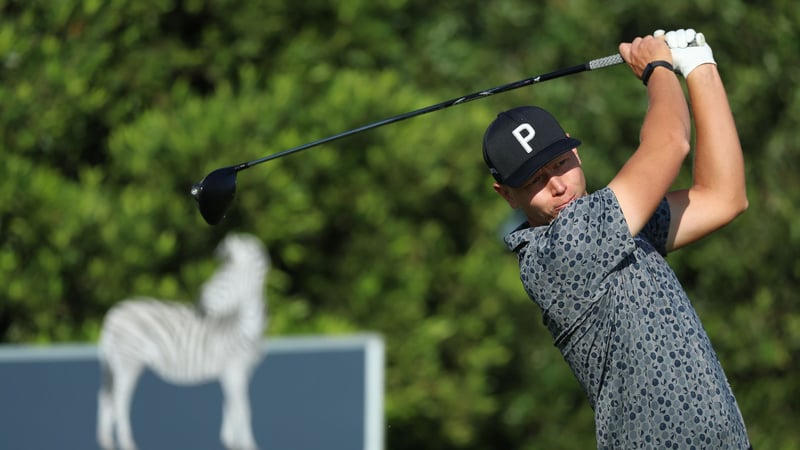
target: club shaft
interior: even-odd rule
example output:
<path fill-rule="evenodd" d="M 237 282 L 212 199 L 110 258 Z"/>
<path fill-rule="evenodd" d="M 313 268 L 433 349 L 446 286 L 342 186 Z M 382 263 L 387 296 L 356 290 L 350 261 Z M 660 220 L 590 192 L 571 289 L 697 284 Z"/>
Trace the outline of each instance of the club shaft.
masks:
<path fill-rule="evenodd" d="M 617 53 L 606 57 L 594 59 L 586 63 L 561 69 L 540 75 L 481 91 L 402 114 L 391 117 L 337 134 L 312 142 L 266 156 L 262 158 L 240 164 L 234 167 L 236 171 L 240 170 L 313 147 L 379 127 L 450 107 L 530 85 L 557 78 L 578 73 L 602 68 L 623 63 L 622 57 Z"/>

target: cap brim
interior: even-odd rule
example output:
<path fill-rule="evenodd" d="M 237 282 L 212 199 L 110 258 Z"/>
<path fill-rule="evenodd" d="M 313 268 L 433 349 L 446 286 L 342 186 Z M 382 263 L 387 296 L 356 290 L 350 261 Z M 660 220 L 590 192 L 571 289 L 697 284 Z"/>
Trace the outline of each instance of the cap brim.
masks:
<path fill-rule="evenodd" d="M 566 137 L 549 146 L 527 161 L 502 183 L 516 188 L 521 186 L 542 167 L 558 156 L 579 146 L 582 142 L 576 138 Z"/>

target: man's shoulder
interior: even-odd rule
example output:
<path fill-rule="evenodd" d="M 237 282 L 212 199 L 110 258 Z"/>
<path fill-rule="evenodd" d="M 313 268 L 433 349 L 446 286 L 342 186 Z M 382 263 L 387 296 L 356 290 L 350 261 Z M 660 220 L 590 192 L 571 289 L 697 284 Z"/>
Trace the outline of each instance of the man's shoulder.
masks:
<path fill-rule="evenodd" d="M 536 229 L 542 227 L 531 227 L 526 220 L 503 238 L 506 245 L 511 251 L 518 252 L 521 248 L 532 240 L 532 233 L 535 233 Z"/>
<path fill-rule="evenodd" d="M 525 223 L 507 235 L 504 240 L 509 250 L 516 252 L 522 264 L 524 258 L 527 264 L 544 256 L 549 260 L 569 261 L 573 258 L 581 258 L 590 255 L 617 255 L 630 253 L 635 246 L 623 214 L 611 189 L 604 188 L 574 201 L 550 224 L 531 228 Z"/>

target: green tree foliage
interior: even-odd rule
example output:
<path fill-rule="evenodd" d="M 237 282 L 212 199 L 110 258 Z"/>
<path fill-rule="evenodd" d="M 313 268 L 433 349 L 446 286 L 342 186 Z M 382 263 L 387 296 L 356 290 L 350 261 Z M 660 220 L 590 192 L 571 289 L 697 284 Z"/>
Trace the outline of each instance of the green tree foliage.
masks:
<path fill-rule="evenodd" d="M 267 243 L 275 264 L 269 280 L 270 335 L 341 333 L 373 329 L 387 340 L 386 433 L 388 449 L 592 448 L 594 440 L 591 410 L 519 283 L 515 259 L 499 239 L 516 218 L 492 189 L 480 155 L 481 133 L 499 110 L 534 102 L 553 111 L 584 144 L 581 149 L 591 188 L 603 186 L 636 146 L 646 100 L 643 88 L 624 66 L 573 76 L 459 106 L 341 140 L 240 172 L 234 207 L 223 223 L 213 228 L 204 224 L 188 192 L 191 185 L 215 168 L 250 160 L 420 107 L 616 52 L 618 43 L 660 28 L 694 27 L 706 33 L 726 81 L 746 152 L 751 208 L 743 217 L 708 239 L 669 257 L 692 297 L 738 395 L 755 447 L 788 450 L 798 441 L 800 310 L 798 306 L 800 226 L 797 133 L 800 111 L 797 74 L 800 7 L 786 0 L 759 2 L 701 1 L 651 2 L 566 0 L 533 2 L 518 0 L 444 2 L 343 0 L 240 2 L 229 0 L 66 0 L 57 2 L 0 0 L 0 179 L 0 342 L 95 341 L 105 310 L 127 296 L 142 295 L 190 301 L 215 266 L 211 252 L 222 235 L 233 230 L 255 233 Z"/>

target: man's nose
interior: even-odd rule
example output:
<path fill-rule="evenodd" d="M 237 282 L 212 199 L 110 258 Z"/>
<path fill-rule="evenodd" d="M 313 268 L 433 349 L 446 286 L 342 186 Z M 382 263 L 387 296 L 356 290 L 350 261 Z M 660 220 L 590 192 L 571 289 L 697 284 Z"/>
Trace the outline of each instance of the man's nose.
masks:
<path fill-rule="evenodd" d="M 560 176 L 553 175 L 548 179 L 548 184 L 553 194 L 560 194 L 564 192 L 566 188 L 566 184 L 563 181 Z"/>

